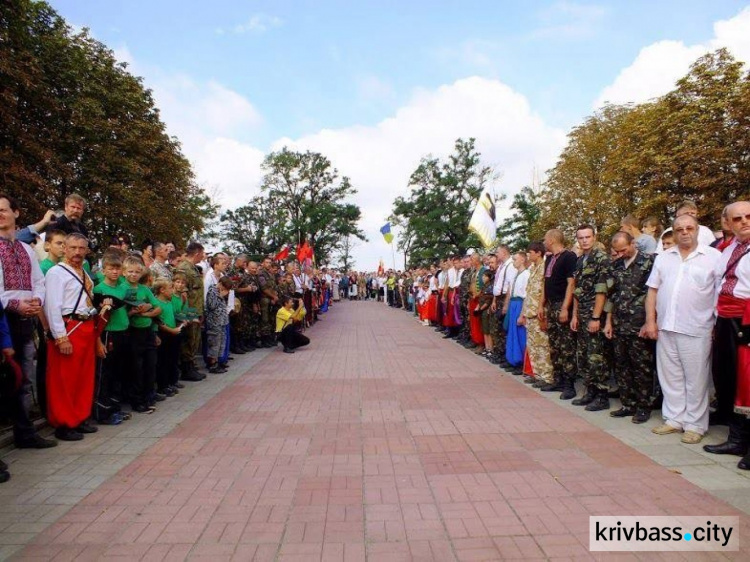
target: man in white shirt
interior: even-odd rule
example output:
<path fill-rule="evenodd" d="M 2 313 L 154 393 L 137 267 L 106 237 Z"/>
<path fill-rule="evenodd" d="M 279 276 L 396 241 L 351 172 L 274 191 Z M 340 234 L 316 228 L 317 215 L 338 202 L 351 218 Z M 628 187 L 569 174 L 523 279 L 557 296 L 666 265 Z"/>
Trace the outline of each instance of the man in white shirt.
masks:
<path fill-rule="evenodd" d="M 491 306 L 491 312 L 495 314 L 496 320 L 493 336 L 494 349 L 490 362 L 506 367 L 510 366 L 505 357 L 506 341 L 506 333 L 503 327 L 504 317 L 507 311 L 504 307 L 507 297 L 510 292 L 517 273 L 512 260 L 508 246 L 500 245 L 496 253 L 498 263 L 494 278 L 493 291 L 494 300 Z"/>
<path fill-rule="evenodd" d="M 33 337 L 37 327 L 37 319 L 42 312 L 45 290 L 45 280 L 34 252 L 28 245 L 16 239 L 16 224 L 20 211 L 15 200 L 5 194 L 0 194 L 0 301 L 5 312 L 13 345 L 13 357 L 21 366 L 23 379 L 14 396 L 5 398 L 5 405 L 8 417 L 12 419 L 15 445 L 20 448 L 45 448 L 55 446 L 55 441 L 42 438 L 36 431 L 29 417 L 30 389 L 30 378 L 34 370 L 33 362 L 35 350 Z"/>
<path fill-rule="evenodd" d="M 715 318 L 716 264 L 720 256 L 719 251 L 698 243 L 698 222 L 692 215 L 682 215 L 673 222 L 677 245 L 658 255 L 647 283 L 649 290 L 646 302 L 646 322 L 639 335 L 657 340 L 657 371 L 664 398 L 662 412 L 665 423 L 651 431 L 660 435 L 685 431 L 681 442 L 692 444 L 700 442 L 708 427 L 708 419 L 711 337 Z"/>
<path fill-rule="evenodd" d="M 750 456 L 748 452 L 750 444 L 750 421 L 748 417 L 748 404 L 743 403 L 743 396 L 737 397 L 738 375 L 746 370 L 739 360 L 740 339 L 739 334 L 742 330 L 743 317 L 750 303 L 750 221 L 750 201 L 740 201 L 726 207 L 723 216 L 734 237 L 733 242 L 725 248 L 717 263 L 716 270 L 718 290 L 717 317 L 713 343 L 712 364 L 713 378 L 718 405 L 716 413 L 711 415 L 710 423 L 729 424 L 728 438 L 724 443 L 704 446 L 704 450 L 711 453 L 744 456 L 737 468 L 750 471 Z"/>
<path fill-rule="evenodd" d="M 47 415 L 50 425 L 56 428 L 55 436 L 60 440 L 75 441 L 83 439 L 83 433 L 95 433 L 98 429 L 87 421 L 92 411 L 95 381 L 94 376 L 98 336 L 95 323 L 96 318 L 92 300 L 93 283 L 82 268 L 83 260 L 88 252 L 88 241 L 81 233 L 73 233 L 66 236 L 65 261 L 52 267 L 46 275 L 46 291 L 44 308 L 53 339 L 47 343 L 48 356 L 47 377 Z"/>
<path fill-rule="evenodd" d="M 685 200 L 680 204 L 675 213 L 675 219 L 685 215 L 694 217 L 697 221 L 698 211 L 697 205 L 693 201 Z M 698 243 L 702 245 L 709 246 L 716 241 L 716 237 L 711 229 L 703 225 L 699 225 L 698 238 Z M 664 250 L 661 238 L 658 240 L 655 253 L 662 253 Z M 668 228 L 661 234 L 663 235 L 672 232 L 672 228 Z"/>

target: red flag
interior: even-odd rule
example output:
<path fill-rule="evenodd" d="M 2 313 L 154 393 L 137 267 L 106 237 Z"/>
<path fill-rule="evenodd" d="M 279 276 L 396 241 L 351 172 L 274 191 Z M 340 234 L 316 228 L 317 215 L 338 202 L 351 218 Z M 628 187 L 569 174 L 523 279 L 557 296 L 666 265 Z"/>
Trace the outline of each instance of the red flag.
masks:
<path fill-rule="evenodd" d="M 275 261 L 278 261 L 286 259 L 289 256 L 290 250 L 288 245 L 285 245 L 280 252 L 277 253 L 274 258 Z"/>
<path fill-rule="evenodd" d="M 300 263 L 308 259 L 312 259 L 313 255 L 313 249 L 306 240 L 303 244 L 297 247 L 296 258 Z"/>

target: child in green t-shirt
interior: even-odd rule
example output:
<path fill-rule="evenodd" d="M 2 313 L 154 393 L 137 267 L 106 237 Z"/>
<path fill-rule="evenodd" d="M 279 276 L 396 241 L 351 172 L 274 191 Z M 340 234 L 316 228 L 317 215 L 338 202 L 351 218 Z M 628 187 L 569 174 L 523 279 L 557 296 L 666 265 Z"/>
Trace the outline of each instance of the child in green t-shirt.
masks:
<path fill-rule="evenodd" d="M 130 359 L 129 332 L 129 319 L 127 309 L 121 302 L 125 297 L 127 289 L 121 278 L 123 252 L 107 250 L 102 259 L 103 281 L 94 287 L 93 294 L 117 298 L 110 312 L 108 322 L 101 336 L 101 340 L 104 351 L 101 368 L 101 376 L 96 389 L 93 415 L 97 422 L 105 424 L 118 424 L 123 419 L 120 406 L 126 387 L 127 366 Z"/>
<path fill-rule="evenodd" d="M 47 253 L 47 257 L 39 263 L 42 273 L 46 276 L 47 272 L 55 265 L 61 261 L 64 255 L 65 249 L 65 245 L 66 233 L 59 230 L 52 230 L 45 235 L 44 249 Z"/>
<path fill-rule="evenodd" d="M 178 391 L 177 384 L 179 380 L 179 358 L 181 339 L 181 333 L 184 323 L 176 320 L 175 315 L 182 309 L 182 301 L 174 295 L 173 282 L 165 278 L 160 278 L 152 285 L 152 291 L 160 303 L 161 312 L 160 316 L 159 331 L 161 342 L 157 351 L 157 358 L 156 379 L 158 392 L 168 396 L 174 396 Z"/>
<path fill-rule="evenodd" d="M 155 393 L 157 349 L 156 333 L 153 328 L 153 318 L 158 317 L 162 311 L 159 302 L 148 287 L 139 283 L 146 267 L 138 256 L 128 256 L 123 262 L 126 284 L 126 297 L 130 302 L 128 313 L 130 320 L 131 369 L 129 397 L 133 411 L 141 413 L 151 413 L 155 410 L 154 405 L 157 400 L 164 400 L 164 395 Z"/>

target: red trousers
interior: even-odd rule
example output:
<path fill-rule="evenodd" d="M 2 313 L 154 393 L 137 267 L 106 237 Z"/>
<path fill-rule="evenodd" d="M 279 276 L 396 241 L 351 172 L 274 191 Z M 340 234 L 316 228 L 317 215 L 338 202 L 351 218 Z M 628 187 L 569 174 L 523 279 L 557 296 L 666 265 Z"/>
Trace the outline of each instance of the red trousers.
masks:
<path fill-rule="evenodd" d="M 52 427 L 76 428 L 91 416 L 94 394 L 96 354 L 96 336 L 95 322 L 91 320 L 84 322 L 73 320 L 66 320 L 66 329 L 70 333 L 68 337 L 73 347 L 72 355 L 62 355 L 52 341 L 47 343 L 47 418 Z"/>

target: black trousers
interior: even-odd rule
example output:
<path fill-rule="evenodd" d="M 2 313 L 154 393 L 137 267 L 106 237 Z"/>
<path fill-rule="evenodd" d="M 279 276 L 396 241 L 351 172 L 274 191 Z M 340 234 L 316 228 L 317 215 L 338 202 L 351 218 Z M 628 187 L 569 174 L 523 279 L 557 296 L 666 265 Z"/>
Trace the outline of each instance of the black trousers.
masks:
<path fill-rule="evenodd" d="M 36 330 L 37 322 L 36 318 L 23 318 L 11 312 L 6 312 L 16 362 L 20 365 L 23 372 L 22 382 L 19 389 L 13 393 L 2 398 L 2 406 L 13 423 L 13 434 L 16 442 L 23 441 L 34 436 L 36 432 L 29 414 L 31 395 L 30 389 L 31 383 L 28 376 L 33 370 L 33 365 L 35 350 L 33 337 Z"/>
<path fill-rule="evenodd" d="M 155 331 L 151 328 L 136 328 L 130 327 L 130 340 L 132 355 L 131 370 L 129 384 L 129 398 L 132 406 L 148 405 L 154 392 L 156 373 L 157 351 Z"/>
<path fill-rule="evenodd" d="M 717 410 L 719 417 L 728 418 L 733 414 L 737 380 L 737 362 L 738 348 L 737 335 L 738 319 L 717 318 L 712 353 L 712 373 L 718 405 Z"/>
<path fill-rule="evenodd" d="M 175 385 L 179 379 L 179 357 L 181 341 L 180 340 L 180 335 L 175 335 L 164 332 L 160 332 L 161 345 L 157 349 L 156 383 L 157 389 L 162 390 L 169 386 Z"/>
<path fill-rule="evenodd" d="M 296 348 L 306 346 L 310 343 L 310 339 L 298 331 L 294 326 L 290 325 L 277 334 L 278 341 L 279 341 L 283 344 L 285 348 L 296 349 Z"/>
<path fill-rule="evenodd" d="M 102 341 L 107 352 L 107 357 L 98 361 L 95 383 L 95 392 L 92 416 L 96 420 L 101 422 L 109 419 L 111 415 L 121 410 L 119 403 L 113 400 L 113 396 L 118 396 L 122 389 L 126 371 L 130 356 L 129 334 L 127 330 L 113 332 L 105 330 L 102 335 Z"/>

